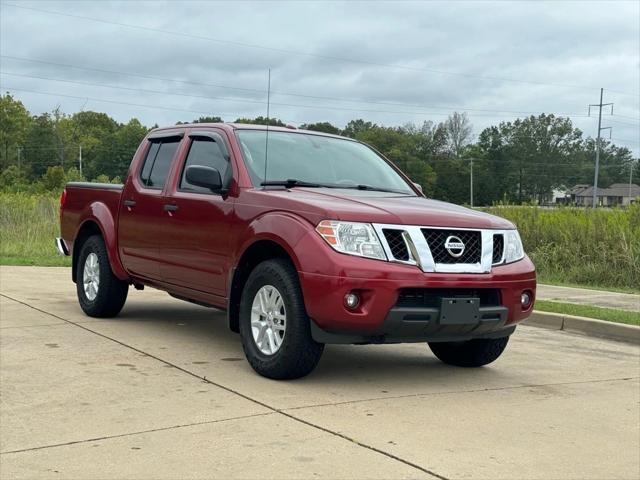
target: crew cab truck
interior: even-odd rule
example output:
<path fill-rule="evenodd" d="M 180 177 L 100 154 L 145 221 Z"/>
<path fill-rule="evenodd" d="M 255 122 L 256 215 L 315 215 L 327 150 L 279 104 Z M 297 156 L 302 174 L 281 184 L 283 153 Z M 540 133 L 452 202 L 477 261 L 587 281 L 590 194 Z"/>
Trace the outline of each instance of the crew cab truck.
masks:
<path fill-rule="evenodd" d="M 465 367 L 481 367 L 499 358 L 517 324 L 531 313 L 535 297 L 536 279 L 534 266 L 524 252 L 518 232 L 512 223 L 496 216 L 426 198 L 419 187 L 373 148 L 352 139 L 310 131 L 239 124 L 193 124 L 152 130 L 138 147 L 123 185 L 68 183 L 61 196 L 61 237 L 55 240 L 59 252 L 72 257 L 72 276 L 82 310 L 92 317 L 112 317 L 121 312 L 130 286 L 158 288 L 179 299 L 225 310 L 229 328 L 239 333 L 246 358 L 255 371 L 269 378 L 286 379 L 304 376 L 315 368 L 327 343 L 367 344 L 376 343 L 425 342 L 444 363 Z"/>

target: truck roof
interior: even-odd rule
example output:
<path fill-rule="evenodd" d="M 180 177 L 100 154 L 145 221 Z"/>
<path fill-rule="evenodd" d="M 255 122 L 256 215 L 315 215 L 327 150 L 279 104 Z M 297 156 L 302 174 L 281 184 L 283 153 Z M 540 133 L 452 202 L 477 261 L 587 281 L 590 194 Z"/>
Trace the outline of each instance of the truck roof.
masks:
<path fill-rule="evenodd" d="M 215 127 L 225 130 L 231 133 L 236 130 L 267 130 L 267 125 L 236 123 L 228 123 L 189 123 L 152 129 L 149 133 L 154 132 L 159 132 L 167 130 L 176 130 L 190 128 Z M 268 126 L 269 131 L 275 131 L 293 133 L 302 133 L 348 140 L 357 142 L 357 140 L 339 135 L 331 134 L 319 131 L 299 129 L 294 127 L 286 126 L 288 127 Z"/>

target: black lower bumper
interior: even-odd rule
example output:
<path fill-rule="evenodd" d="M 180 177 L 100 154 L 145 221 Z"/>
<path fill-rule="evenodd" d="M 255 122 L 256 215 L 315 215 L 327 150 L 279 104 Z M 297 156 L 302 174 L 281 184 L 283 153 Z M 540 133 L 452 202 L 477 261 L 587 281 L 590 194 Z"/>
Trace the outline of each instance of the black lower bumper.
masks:
<path fill-rule="evenodd" d="M 337 344 L 365 344 L 427 342 L 445 342 L 464 341 L 479 338 L 499 338 L 511 335 L 516 326 L 505 326 L 508 315 L 508 308 L 500 306 L 478 307 L 469 310 L 448 310 L 444 307 L 434 308 L 396 307 L 391 309 L 382 325 L 377 330 L 362 332 L 340 331 L 342 332 L 324 331 L 311 320 L 311 332 L 314 340 L 320 343 Z"/>

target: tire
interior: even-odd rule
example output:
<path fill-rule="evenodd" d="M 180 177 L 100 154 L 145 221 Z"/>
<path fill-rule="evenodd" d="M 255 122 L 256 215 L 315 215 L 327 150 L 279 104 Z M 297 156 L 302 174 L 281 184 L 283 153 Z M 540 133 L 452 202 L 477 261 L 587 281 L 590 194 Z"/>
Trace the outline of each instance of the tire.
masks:
<path fill-rule="evenodd" d="M 475 339 L 463 342 L 430 342 L 429 347 L 438 359 L 447 364 L 462 367 L 466 367 L 470 368 L 479 367 L 489 364 L 496 360 L 502 354 L 506 347 L 510 336 L 494 339 Z"/>
<path fill-rule="evenodd" d="M 124 305 L 128 294 L 128 283 L 120 280 L 112 272 L 105 244 L 100 235 L 93 235 L 82 244 L 77 263 L 76 280 L 77 293 L 80 306 L 87 316 L 102 318 L 114 317 L 120 312 Z M 98 279 L 93 283 L 87 292 L 84 281 L 88 278 Z M 87 267 L 91 276 L 85 277 L 85 267 Z M 91 266 L 97 264 L 97 270 Z"/>
<path fill-rule="evenodd" d="M 273 259 L 262 262 L 254 268 L 244 286 L 241 297 L 239 313 L 240 317 L 240 334 L 245 355 L 252 368 L 259 374 L 265 377 L 278 380 L 304 377 L 314 370 L 322 355 L 324 345 L 314 341 L 311 335 L 310 322 L 306 312 L 297 273 L 292 264 L 287 259 Z M 270 297 L 263 297 L 267 305 L 269 300 L 280 297 L 281 300 L 274 300 L 271 310 L 276 314 L 263 315 L 259 306 L 254 308 L 254 301 L 261 305 L 259 293 Z M 269 345 L 278 349 L 274 352 L 270 353 L 263 351 L 270 349 Z M 263 341 L 258 344 L 260 337 Z"/>

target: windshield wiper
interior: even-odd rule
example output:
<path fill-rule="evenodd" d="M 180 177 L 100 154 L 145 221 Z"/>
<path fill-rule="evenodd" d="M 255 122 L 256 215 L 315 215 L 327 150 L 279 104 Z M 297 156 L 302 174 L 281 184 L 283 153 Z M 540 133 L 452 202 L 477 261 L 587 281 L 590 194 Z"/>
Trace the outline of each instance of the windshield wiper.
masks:
<path fill-rule="evenodd" d="M 306 187 L 315 188 L 324 187 L 325 185 L 294 179 L 288 179 L 286 180 L 275 180 L 265 181 L 261 182 L 261 186 L 284 186 L 285 188 L 300 187 Z"/>
<path fill-rule="evenodd" d="M 261 182 L 261 186 L 282 186 L 286 188 L 298 187 L 321 188 L 348 189 L 353 189 L 371 191 L 376 191 L 401 194 L 406 195 L 412 195 L 409 193 L 397 190 L 382 188 L 384 187 L 376 187 L 364 184 L 343 185 L 341 184 L 324 184 L 304 181 L 296 179 L 289 179 L 285 180 L 270 180 Z"/>
<path fill-rule="evenodd" d="M 406 195 L 412 195 L 409 193 L 397 190 L 380 187 L 376 187 L 364 184 L 359 184 L 355 185 L 350 185 L 339 188 L 345 188 L 362 190 L 369 191 L 376 191 L 392 193 L 396 193 Z"/>

